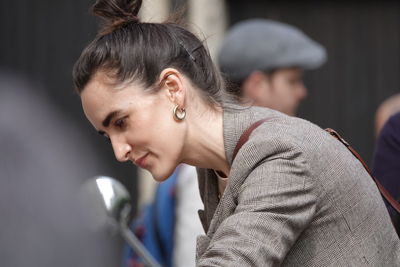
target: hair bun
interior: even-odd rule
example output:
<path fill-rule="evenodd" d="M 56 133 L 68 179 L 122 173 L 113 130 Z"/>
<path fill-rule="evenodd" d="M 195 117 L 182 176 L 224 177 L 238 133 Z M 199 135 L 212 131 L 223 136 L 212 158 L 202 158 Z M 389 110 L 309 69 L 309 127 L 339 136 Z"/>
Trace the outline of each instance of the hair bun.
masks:
<path fill-rule="evenodd" d="M 139 22 L 138 13 L 142 4 L 142 0 L 97 0 L 92 9 L 94 14 L 105 20 L 106 24 L 102 32 L 112 30 L 123 24 L 130 22 Z"/>

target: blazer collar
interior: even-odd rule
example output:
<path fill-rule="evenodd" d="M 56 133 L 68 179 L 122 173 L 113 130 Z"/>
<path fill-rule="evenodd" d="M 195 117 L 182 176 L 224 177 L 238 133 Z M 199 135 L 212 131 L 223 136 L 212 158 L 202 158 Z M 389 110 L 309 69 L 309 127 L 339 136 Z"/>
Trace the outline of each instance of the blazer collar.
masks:
<path fill-rule="evenodd" d="M 250 126 L 254 119 L 251 111 L 250 113 L 250 108 L 246 108 L 236 105 L 231 104 L 224 106 L 223 121 L 223 125 L 224 147 L 227 159 L 230 166 L 232 165 L 232 159 L 234 148 L 242 133 Z M 198 169 L 199 185 L 200 192 L 204 205 L 204 211 L 200 210 L 199 216 L 206 234 L 208 231 L 212 220 L 219 204 L 217 177 L 214 171 L 209 169 Z M 229 198 L 225 195 L 230 193 L 226 192 L 225 193 L 222 198 Z M 229 181 L 226 189 L 228 191 Z"/>
<path fill-rule="evenodd" d="M 230 104 L 224 104 L 223 123 L 223 127 L 224 147 L 227 159 L 230 166 L 232 165 L 233 152 L 240 137 L 245 130 L 253 123 L 254 119 L 254 113 L 252 112 L 250 107 L 243 107 L 238 105 Z"/>

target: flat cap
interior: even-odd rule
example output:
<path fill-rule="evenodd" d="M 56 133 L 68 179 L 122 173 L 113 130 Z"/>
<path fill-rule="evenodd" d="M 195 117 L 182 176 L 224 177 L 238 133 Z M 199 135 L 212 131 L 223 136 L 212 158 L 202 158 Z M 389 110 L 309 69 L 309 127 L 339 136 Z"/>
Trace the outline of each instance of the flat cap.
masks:
<path fill-rule="evenodd" d="M 305 69 L 311 69 L 319 67 L 326 61 L 327 57 L 325 48 L 305 35 L 302 31 L 293 26 L 279 22 L 265 19 L 250 19 L 235 24 L 228 32 L 220 49 L 218 57 L 219 64 L 222 72 L 228 75 L 231 80 L 238 81 L 244 79 L 253 72 L 257 70 L 266 71 L 278 68 L 291 67 L 299 67 Z"/>

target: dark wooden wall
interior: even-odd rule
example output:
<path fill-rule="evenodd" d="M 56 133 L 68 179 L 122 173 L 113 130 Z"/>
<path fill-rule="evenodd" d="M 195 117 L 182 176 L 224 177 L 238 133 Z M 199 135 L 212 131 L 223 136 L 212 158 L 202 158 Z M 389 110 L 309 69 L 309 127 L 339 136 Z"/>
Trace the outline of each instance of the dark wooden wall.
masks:
<path fill-rule="evenodd" d="M 333 1 L 289 1 L 233 0 L 228 3 L 231 24 L 244 19 L 256 17 L 269 18 L 295 25 L 327 48 L 328 54 L 328 62 L 318 70 L 307 72 L 305 79 L 309 92 L 309 98 L 301 105 L 299 116 L 314 122 L 323 127 L 329 127 L 337 129 L 362 155 L 366 160 L 370 161 L 374 148 L 373 123 L 374 114 L 378 105 L 386 98 L 393 94 L 400 92 L 400 1 L 361 1 L 357 2 Z"/>
<path fill-rule="evenodd" d="M 75 1 L 69 0 L 42 0 L 38 1 L 26 0 L 10 1 L 0 0 L 0 67 L 9 69 L 23 74 L 33 83 L 37 85 L 37 90 L 42 90 L 70 119 L 78 124 L 80 128 L 87 136 L 104 166 L 97 175 L 101 174 L 115 177 L 125 184 L 133 196 L 133 207 L 136 207 L 137 184 L 136 169 L 130 164 L 118 163 L 115 159 L 110 145 L 95 132 L 84 116 L 81 106 L 79 96 L 73 92 L 72 78 L 71 74 L 73 65 L 84 47 L 96 34 L 97 25 L 95 19 L 90 13 L 89 8 L 95 1 L 87 0 L 79 0 Z"/>

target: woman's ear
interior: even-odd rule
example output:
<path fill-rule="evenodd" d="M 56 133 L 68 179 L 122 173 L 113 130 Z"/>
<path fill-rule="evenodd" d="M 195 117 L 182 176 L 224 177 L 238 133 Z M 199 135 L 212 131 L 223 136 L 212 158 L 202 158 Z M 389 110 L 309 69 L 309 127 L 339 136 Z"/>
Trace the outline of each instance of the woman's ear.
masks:
<path fill-rule="evenodd" d="M 160 75 L 160 79 L 161 83 L 160 90 L 162 90 L 162 93 L 165 93 L 167 97 L 170 101 L 176 105 L 179 105 L 179 107 L 184 108 L 185 106 L 186 87 L 184 85 L 185 83 L 183 75 L 177 70 L 172 68 L 167 68 L 162 71 Z"/>

